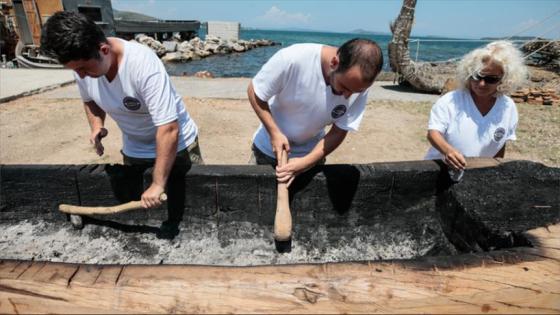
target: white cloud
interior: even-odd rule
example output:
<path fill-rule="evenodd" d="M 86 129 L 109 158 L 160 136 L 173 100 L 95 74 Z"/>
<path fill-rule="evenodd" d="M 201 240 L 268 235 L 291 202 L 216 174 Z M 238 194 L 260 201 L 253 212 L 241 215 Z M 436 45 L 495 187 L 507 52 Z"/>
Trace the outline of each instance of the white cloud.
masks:
<path fill-rule="evenodd" d="M 311 14 L 305 14 L 300 12 L 292 13 L 282 10 L 275 6 L 272 6 L 264 15 L 257 17 L 257 20 L 273 25 L 291 25 L 298 24 L 300 25 L 305 24 L 309 24 L 311 19 Z"/>

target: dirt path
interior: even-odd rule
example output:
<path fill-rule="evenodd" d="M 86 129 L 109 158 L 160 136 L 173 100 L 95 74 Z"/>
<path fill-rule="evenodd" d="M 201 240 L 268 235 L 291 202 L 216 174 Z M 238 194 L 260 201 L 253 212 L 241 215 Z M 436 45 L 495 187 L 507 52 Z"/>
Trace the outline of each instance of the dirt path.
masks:
<path fill-rule="evenodd" d="M 94 163 L 120 163 L 121 135 L 113 120 L 108 122 L 109 136 L 105 141 L 106 155 L 98 158 L 88 144 L 88 127 L 81 103 L 76 99 L 47 99 L 40 94 L 1 104 L 0 109 L 0 164 L 71 164 Z M 369 103 L 359 132 L 349 134 L 346 141 L 328 158 L 328 163 L 362 163 L 388 161 L 421 160 L 429 146 L 425 138 L 425 130 L 431 105 L 427 102 L 378 101 Z M 246 164 L 249 158 L 251 138 L 259 122 L 246 100 L 202 99 L 185 98 L 188 110 L 200 128 L 200 142 L 203 156 L 207 164 Z M 560 107 L 533 106 L 522 104 L 519 108 L 521 119 L 518 131 L 518 141 L 509 147 L 505 157 L 538 161 L 550 165 L 560 165 Z"/>

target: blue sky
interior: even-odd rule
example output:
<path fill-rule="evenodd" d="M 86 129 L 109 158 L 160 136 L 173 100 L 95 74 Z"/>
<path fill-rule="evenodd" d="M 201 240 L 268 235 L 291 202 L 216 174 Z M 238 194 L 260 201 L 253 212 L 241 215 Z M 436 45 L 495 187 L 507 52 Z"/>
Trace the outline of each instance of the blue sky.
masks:
<path fill-rule="evenodd" d="M 139 12 L 163 19 L 178 19 L 206 21 L 239 21 L 243 27 L 267 29 L 304 29 L 339 32 L 346 32 L 358 29 L 381 32 L 389 32 L 389 23 L 397 17 L 402 4 L 401 0 L 324 0 L 320 1 L 310 0 L 247 0 L 243 1 L 231 0 L 112 0 L 112 4 L 115 9 Z M 415 19 L 412 35 L 421 36 L 429 35 L 466 38 L 495 37 L 507 37 L 517 34 L 521 36 L 539 36 L 560 39 L 560 0 L 417 0 Z M 538 23 L 548 17 L 546 21 Z"/>

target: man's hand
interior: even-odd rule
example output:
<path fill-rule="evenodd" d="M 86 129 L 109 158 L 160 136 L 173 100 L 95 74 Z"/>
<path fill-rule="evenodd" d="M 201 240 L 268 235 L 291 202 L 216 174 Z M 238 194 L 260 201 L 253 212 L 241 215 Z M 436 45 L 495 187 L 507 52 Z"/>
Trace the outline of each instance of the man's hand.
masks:
<path fill-rule="evenodd" d="M 284 134 L 280 133 L 276 133 L 271 135 L 271 143 L 272 149 L 276 157 L 276 160 L 279 161 L 281 160 L 281 154 L 283 150 L 287 152 L 288 155 L 290 151 L 290 148 L 289 141 L 287 138 Z"/>
<path fill-rule="evenodd" d="M 161 205 L 162 201 L 160 199 L 163 192 L 164 194 L 164 187 L 161 186 L 156 184 L 152 183 L 152 185 L 142 194 L 141 199 L 142 206 L 145 208 L 153 208 Z"/>
<path fill-rule="evenodd" d="M 104 153 L 104 147 L 101 142 L 101 139 L 107 136 L 108 132 L 109 131 L 105 128 L 99 128 L 94 130 L 91 134 L 90 138 L 90 142 L 93 146 L 95 148 L 96 152 L 101 157 Z"/>
<path fill-rule="evenodd" d="M 444 157 L 444 161 L 447 165 L 456 170 L 464 170 L 466 165 L 466 160 L 462 154 L 455 150 L 449 150 L 451 151 L 445 153 Z"/>
<path fill-rule="evenodd" d="M 314 165 L 308 163 L 305 158 L 291 158 L 286 165 L 282 166 L 276 166 L 276 172 L 277 180 L 281 183 L 286 182 L 288 187 L 292 183 L 296 176 L 304 172 L 312 167 Z"/>

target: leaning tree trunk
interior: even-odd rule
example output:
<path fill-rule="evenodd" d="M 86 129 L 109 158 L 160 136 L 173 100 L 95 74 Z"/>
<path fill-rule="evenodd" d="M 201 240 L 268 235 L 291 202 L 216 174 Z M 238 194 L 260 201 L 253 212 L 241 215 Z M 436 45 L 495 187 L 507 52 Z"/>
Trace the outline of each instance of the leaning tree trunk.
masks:
<path fill-rule="evenodd" d="M 389 61 L 392 70 L 398 74 L 400 83 L 407 82 L 415 88 L 423 92 L 436 93 L 441 93 L 446 80 L 454 76 L 455 68 L 455 64 L 448 62 L 443 62 L 433 63 L 412 61 L 409 54 L 408 41 L 414 20 L 414 12 L 416 4 L 416 0 L 403 0 L 403 5 L 398 17 L 390 26 L 393 36 L 391 41 L 388 46 Z"/>

